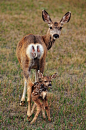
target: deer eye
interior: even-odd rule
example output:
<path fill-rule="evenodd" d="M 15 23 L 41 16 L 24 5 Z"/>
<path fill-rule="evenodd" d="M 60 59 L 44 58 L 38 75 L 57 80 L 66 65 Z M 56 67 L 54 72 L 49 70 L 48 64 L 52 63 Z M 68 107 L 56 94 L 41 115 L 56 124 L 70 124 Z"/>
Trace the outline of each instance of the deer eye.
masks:
<path fill-rule="evenodd" d="M 49 28 L 52 29 L 52 27 Z"/>
<path fill-rule="evenodd" d="M 46 83 L 48 81 L 43 81 Z"/>
<path fill-rule="evenodd" d="M 52 81 L 48 81 L 51 83 L 52 83 Z"/>

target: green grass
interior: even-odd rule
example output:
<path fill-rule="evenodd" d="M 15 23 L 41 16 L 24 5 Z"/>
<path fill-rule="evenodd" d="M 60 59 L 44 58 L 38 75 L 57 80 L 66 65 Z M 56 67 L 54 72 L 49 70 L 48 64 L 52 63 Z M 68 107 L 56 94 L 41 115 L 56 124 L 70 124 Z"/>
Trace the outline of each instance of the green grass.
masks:
<path fill-rule="evenodd" d="M 18 0 L 13 1 L 11 0 L 4 0 L 0 2 L 0 98 L 0 129 L 5 130 L 13 129 L 18 130 L 58 130 L 85 130 L 86 126 L 86 21 L 85 23 L 86 15 L 86 0 L 71 0 L 73 1 L 67 0 L 47 0 L 49 1 L 44 0 L 40 1 L 41 0 L 22 0 L 24 1 Z M 53 86 L 50 90 L 51 95 L 49 95 L 48 101 L 49 103 L 51 115 L 52 122 L 48 122 L 48 118 L 44 122 L 41 112 L 38 117 L 36 122 L 33 126 L 28 122 L 26 113 L 27 111 L 27 99 L 24 107 L 19 106 L 20 101 L 23 89 L 23 73 L 18 62 L 16 55 L 16 48 L 17 44 L 22 38 L 24 36 L 30 33 L 42 35 L 46 33 L 48 27 L 46 23 L 44 23 L 41 16 L 41 10 L 46 9 L 50 16 L 53 21 L 59 21 L 62 17 L 67 11 L 71 11 L 72 14 L 70 22 L 63 27 L 62 33 L 59 39 L 57 40 L 52 48 L 52 54 L 50 49 L 48 52 L 46 60 L 46 64 L 45 68 L 44 75 L 50 75 L 54 73 L 54 72 L 58 72 L 58 77 L 53 80 Z M 32 72 L 34 76 L 34 71 L 32 71 Z M 31 119 L 34 117 L 34 113 Z"/>

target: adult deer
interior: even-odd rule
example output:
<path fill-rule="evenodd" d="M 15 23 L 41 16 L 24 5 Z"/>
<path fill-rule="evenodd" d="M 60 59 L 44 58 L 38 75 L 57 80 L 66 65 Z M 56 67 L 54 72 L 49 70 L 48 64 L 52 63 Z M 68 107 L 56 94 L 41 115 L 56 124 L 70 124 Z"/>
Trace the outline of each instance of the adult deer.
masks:
<path fill-rule="evenodd" d="M 37 77 L 38 73 L 37 75 L 38 70 L 40 70 L 42 74 L 44 70 L 45 62 L 47 53 L 47 49 L 48 51 L 52 46 L 57 38 L 59 38 L 62 28 L 65 23 L 69 22 L 71 16 L 71 12 L 67 12 L 62 18 L 60 21 L 61 22 L 53 22 L 50 17 L 48 13 L 44 10 L 42 12 L 42 16 L 43 20 L 47 23 L 49 27 L 47 32 L 46 34 L 42 36 L 38 35 L 29 34 L 23 37 L 23 39 L 18 43 L 17 48 L 17 57 L 20 64 L 22 68 L 24 76 L 24 88 L 21 100 L 20 105 L 23 105 L 25 101 L 26 87 L 28 84 L 28 79 L 30 76 L 31 69 L 35 69 L 36 71 L 35 81 L 37 81 Z M 28 109 L 28 111 L 27 114 L 29 118 L 31 114 L 30 101 L 31 103 L 31 87 L 28 88 L 29 92 L 28 94 L 27 92 Z"/>

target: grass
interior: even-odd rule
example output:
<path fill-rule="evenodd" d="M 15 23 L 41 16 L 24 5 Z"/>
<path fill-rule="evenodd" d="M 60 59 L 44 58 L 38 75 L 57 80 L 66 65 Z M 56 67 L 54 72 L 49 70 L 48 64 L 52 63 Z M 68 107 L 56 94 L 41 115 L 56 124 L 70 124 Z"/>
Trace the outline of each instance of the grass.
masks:
<path fill-rule="evenodd" d="M 86 126 L 86 24 L 85 20 L 86 8 L 86 0 L 79 1 L 81 0 L 71 0 L 73 1 L 67 0 L 47 0 L 49 1 L 41 0 L 43 1 L 37 0 L 38 1 L 32 0 L 17 0 L 13 1 L 4 0 L 0 2 L 0 98 L 0 126 L 2 130 L 7 130 L 12 129 L 17 130 L 46 130 L 44 129 L 51 130 L 85 130 Z M 53 21 L 60 20 L 64 14 L 68 11 L 72 11 L 72 16 L 70 22 L 63 27 L 62 33 L 59 39 L 57 40 L 52 48 L 52 54 L 50 49 L 47 55 L 45 68 L 44 75 L 50 75 L 54 73 L 54 72 L 58 72 L 58 76 L 57 79 L 53 80 L 53 86 L 50 90 L 49 101 L 52 123 L 48 122 L 48 118 L 44 121 L 41 114 L 39 116 L 36 123 L 32 125 L 28 122 L 26 114 L 27 110 L 27 100 L 24 107 L 20 107 L 19 104 L 21 96 L 23 89 L 23 74 L 17 59 L 16 56 L 16 49 L 17 43 L 21 40 L 23 36 L 30 33 L 42 35 L 46 33 L 48 27 L 46 23 L 44 23 L 41 17 L 41 11 L 45 8 L 50 15 Z M 32 119 L 34 115 L 30 118 Z M 34 70 L 33 73 L 34 76 Z"/>

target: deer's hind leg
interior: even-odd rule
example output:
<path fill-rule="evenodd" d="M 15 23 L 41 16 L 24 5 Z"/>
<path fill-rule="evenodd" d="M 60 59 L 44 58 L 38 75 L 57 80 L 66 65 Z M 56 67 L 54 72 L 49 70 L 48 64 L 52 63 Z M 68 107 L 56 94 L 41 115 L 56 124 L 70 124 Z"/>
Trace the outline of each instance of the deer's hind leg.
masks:
<path fill-rule="evenodd" d="M 28 105 L 27 114 L 28 118 L 32 115 L 31 112 L 31 98 L 32 86 L 32 81 L 31 83 L 27 83 L 27 99 Z M 29 81 L 28 80 L 28 82 L 29 82 Z"/>
<path fill-rule="evenodd" d="M 22 97 L 20 103 L 21 107 L 22 106 L 25 104 L 25 99 L 26 91 L 27 83 L 25 77 L 24 80 L 24 87 Z"/>

